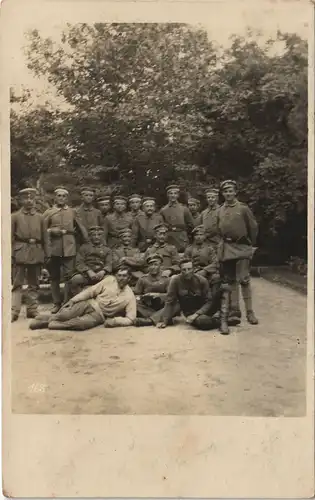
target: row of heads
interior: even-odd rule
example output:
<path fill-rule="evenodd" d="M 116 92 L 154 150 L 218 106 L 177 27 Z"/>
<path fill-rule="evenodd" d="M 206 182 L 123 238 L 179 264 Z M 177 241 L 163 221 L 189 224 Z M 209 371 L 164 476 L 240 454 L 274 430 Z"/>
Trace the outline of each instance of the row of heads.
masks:
<path fill-rule="evenodd" d="M 96 234 L 100 236 L 102 236 L 104 232 L 104 228 L 101 226 L 91 226 L 88 231 L 91 235 L 95 235 Z M 169 231 L 169 227 L 167 224 L 163 223 L 159 223 L 154 227 L 154 231 L 157 233 L 162 233 L 160 232 L 166 233 Z M 192 232 L 193 235 L 203 235 L 205 234 L 205 230 L 203 225 L 199 225 L 194 228 Z M 125 228 L 118 233 L 121 238 L 129 236 L 130 238 L 132 235 L 132 229 L 128 228 Z"/>
<path fill-rule="evenodd" d="M 124 196 L 120 195 L 115 195 L 112 201 L 123 201 L 128 202 L 135 200 L 137 200 L 145 204 L 149 202 L 154 202 L 156 201 L 154 197 L 143 197 L 138 194 L 131 194 L 128 198 Z M 236 190 L 236 182 L 233 180 L 226 180 L 221 183 L 219 188 L 213 187 L 209 187 L 204 190 L 206 195 L 212 193 L 218 195 L 226 189 L 232 187 Z M 32 195 L 36 196 L 39 192 L 34 188 L 26 188 L 19 191 L 19 195 Z M 80 189 L 81 195 L 87 194 L 91 194 L 96 197 L 96 191 L 93 187 L 85 186 Z M 66 188 L 62 186 L 55 187 L 54 194 L 57 195 L 64 195 L 69 196 L 69 192 Z M 166 191 L 167 193 L 171 192 L 179 194 L 180 192 L 180 186 L 174 184 L 167 186 Z M 96 198 L 98 202 L 111 200 L 112 196 L 107 194 L 105 195 L 101 195 Z M 194 200 L 192 197 L 189 199 Z"/>

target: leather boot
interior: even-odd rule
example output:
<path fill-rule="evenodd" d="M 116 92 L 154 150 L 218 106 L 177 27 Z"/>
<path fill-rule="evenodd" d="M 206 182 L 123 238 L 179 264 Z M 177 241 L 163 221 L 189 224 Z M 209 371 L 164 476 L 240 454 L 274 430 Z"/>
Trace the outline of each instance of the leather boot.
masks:
<path fill-rule="evenodd" d="M 247 319 L 248 323 L 252 324 L 250 325 L 255 325 L 259 324 L 259 322 L 254 313 L 253 310 L 251 310 L 247 312 Z"/>
<path fill-rule="evenodd" d="M 50 312 L 52 313 L 50 314 L 55 314 L 60 310 L 61 306 L 61 304 L 54 304 L 54 306 Z"/>
<path fill-rule="evenodd" d="M 153 321 L 149 318 L 136 318 L 134 322 L 134 326 L 138 327 L 153 326 Z"/>
<path fill-rule="evenodd" d="M 230 332 L 228 324 L 229 306 L 230 297 L 230 293 L 227 289 L 222 292 L 221 305 L 220 328 L 220 333 L 223 335 L 228 335 Z"/>

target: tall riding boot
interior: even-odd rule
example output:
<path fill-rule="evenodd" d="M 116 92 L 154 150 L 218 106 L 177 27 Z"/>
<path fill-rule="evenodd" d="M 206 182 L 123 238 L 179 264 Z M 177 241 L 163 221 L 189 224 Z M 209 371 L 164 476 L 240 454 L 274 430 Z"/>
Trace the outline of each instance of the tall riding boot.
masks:
<path fill-rule="evenodd" d="M 220 326 L 220 333 L 224 335 L 228 335 L 230 332 L 228 324 L 229 309 L 230 303 L 230 290 L 226 289 L 222 291 L 221 305 Z"/>
<path fill-rule="evenodd" d="M 230 301 L 230 313 L 229 311 L 230 318 L 241 318 L 240 301 L 239 284 L 238 282 L 234 282 L 231 286 Z"/>
<path fill-rule="evenodd" d="M 259 323 L 253 311 L 252 300 L 252 295 L 251 286 L 250 282 L 248 283 L 241 284 L 243 298 L 245 306 L 247 319 L 248 322 L 253 325 L 257 325 Z"/>

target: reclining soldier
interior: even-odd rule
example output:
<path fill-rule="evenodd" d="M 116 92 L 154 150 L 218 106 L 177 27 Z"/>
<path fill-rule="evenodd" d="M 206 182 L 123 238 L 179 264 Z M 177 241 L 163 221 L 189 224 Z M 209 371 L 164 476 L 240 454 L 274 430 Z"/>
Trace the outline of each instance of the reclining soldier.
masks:
<path fill-rule="evenodd" d="M 30 324 L 30 329 L 48 328 L 52 330 L 76 330 L 80 331 L 87 330 L 102 324 L 106 327 L 129 326 L 133 324 L 136 318 L 136 300 L 134 294 L 128 284 L 130 279 L 130 272 L 129 268 L 122 267 L 117 271 L 116 276 L 108 275 L 103 280 L 96 284 L 87 288 L 72 298 L 55 314 L 42 314 L 37 316 Z"/>
<path fill-rule="evenodd" d="M 71 296 L 75 295 L 81 291 L 83 287 L 95 284 L 99 282 L 107 275 L 112 273 L 112 253 L 111 249 L 104 245 L 104 227 L 96 226 L 89 229 L 89 237 L 90 241 L 81 246 L 76 257 L 75 274 L 69 279 L 69 287 Z"/>
<path fill-rule="evenodd" d="M 194 272 L 194 268 L 192 260 L 183 258 L 180 264 L 180 274 L 172 277 L 170 281 L 165 302 L 165 306 L 161 313 L 161 320 L 157 325 L 158 328 L 164 328 L 171 323 L 172 319 L 177 316 L 182 312 L 186 318 L 186 322 L 198 329 L 203 330 L 210 330 L 220 328 L 221 334 L 228 334 L 225 324 L 228 320 L 228 303 L 221 301 L 221 294 L 217 294 L 212 296 L 208 281 L 205 277 Z M 221 309 L 221 316 L 218 320 L 215 313 Z M 233 319 L 230 324 L 239 324 L 239 320 Z"/>
<path fill-rule="evenodd" d="M 160 316 L 159 312 L 163 309 L 169 282 L 169 278 L 162 276 L 161 267 L 163 259 L 161 255 L 157 254 L 153 254 L 147 258 L 148 269 L 148 273 L 139 279 L 135 287 L 134 291 L 137 301 L 137 317 L 135 321 L 135 326 L 149 326 L 155 324 L 160 320 Z"/>

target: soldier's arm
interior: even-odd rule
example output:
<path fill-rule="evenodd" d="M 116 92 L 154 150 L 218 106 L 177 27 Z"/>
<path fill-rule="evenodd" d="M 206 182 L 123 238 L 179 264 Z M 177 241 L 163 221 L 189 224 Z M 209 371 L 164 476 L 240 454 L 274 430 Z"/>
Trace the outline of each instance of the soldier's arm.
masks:
<path fill-rule="evenodd" d="M 111 274 L 113 270 L 113 252 L 110 250 L 108 250 L 108 252 L 105 257 L 105 261 L 104 270 L 106 273 L 107 274 Z"/>
<path fill-rule="evenodd" d="M 111 327 L 124 326 L 131 326 L 135 320 L 136 318 L 137 312 L 137 308 L 136 299 L 134 293 L 130 290 L 129 296 L 128 297 L 128 301 L 125 310 L 125 316 L 119 316 L 112 318 L 109 319 L 110 325 Z"/>
<path fill-rule="evenodd" d="M 205 304 L 198 310 L 195 314 L 199 316 L 207 313 L 210 309 L 212 305 L 211 297 L 210 293 L 209 284 L 206 278 L 200 277 L 201 281 L 201 287 L 202 295 L 206 300 Z"/>
<path fill-rule="evenodd" d="M 173 272 L 178 273 L 180 270 L 180 257 L 178 252 L 175 246 L 172 246 L 172 251 L 171 258 L 172 266 L 171 268 Z"/>
<path fill-rule="evenodd" d="M 171 278 L 168 287 L 165 302 L 165 306 L 163 312 L 163 323 L 167 325 L 174 316 L 174 305 L 175 307 L 178 301 L 178 287 L 177 283 L 176 276 L 175 276 Z"/>
<path fill-rule="evenodd" d="M 51 245 L 49 231 L 51 220 L 49 210 L 47 210 L 43 215 L 43 234 L 45 253 L 47 258 L 49 258 L 51 254 Z"/>
<path fill-rule="evenodd" d="M 143 295 L 144 293 L 144 286 L 143 279 L 140 277 L 137 282 L 135 286 L 134 291 L 135 295 Z"/>
<path fill-rule="evenodd" d="M 195 226 L 194 220 L 192 215 L 189 209 L 185 205 L 184 210 L 184 218 L 188 233 L 190 236 Z"/>
<path fill-rule="evenodd" d="M 209 246 L 209 264 L 203 268 L 210 274 L 214 274 L 218 273 L 219 269 L 219 264 L 218 260 L 217 253 L 213 247 L 211 246 Z"/>
<path fill-rule="evenodd" d="M 41 236 L 42 244 L 44 252 L 45 257 L 48 258 L 49 256 L 49 247 L 47 239 L 44 234 L 48 231 L 45 231 L 45 220 L 44 215 L 41 215 L 40 222 L 41 232 Z"/>
<path fill-rule="evenodd" d="M 106 280 L 111 277 L 105 277 L 103 280 L 98 283 L 87 288 L 76 295 L 71 299 L 71 302 L 76 303 L 87 300 L 92 298 L 96 298 L 98 295 L 102 293 L 108 282 Z"/>
<path fill-rule="evenodd" d="M 255 245 L 257 239 L 258 231 L 258 225 L 256 220 L 251 209 L 247 206 L 244 207 L 244 212 L 245 222 L 247 227 L 248 235 L 253 246 L 254 245 Z"/>
<path fill-rule="evenodd" d="M 137 219 L 137 218 L 133 221 L 132 226 L 132 245 L 133 247 L 137 247 L 138 242 L 139 238 L 139 223 Z"/>
<path fill-rule="evenodd" d="M 88 265 L 87 267 L 86 260 L 86 256 L 87 254 L 86 249 L 84 245 L 82 245 L 79 250 L 76 256 L 76 270 L 81 274 L 87 273 L 90 269 Z"/>
<path fill-rule="evenodd" d="M 74 225 L 77 230 L 78 230 L 83 241 L 83 242 L 87 242 L 88 240 L 88 232 L 84 225 L 83 224 L 77 212 L 77 211 L 74 210 Z"/>
<path fill-rule="evenodd" d="M 144 263 L 143 257 L 142 257 L 140 252 L 138 249 L 134 249 L 135 251 L 133 256 L 126 257 L 125 261 L 127 265 L 136 269 L 140 269 L 143 267 Z"/>

